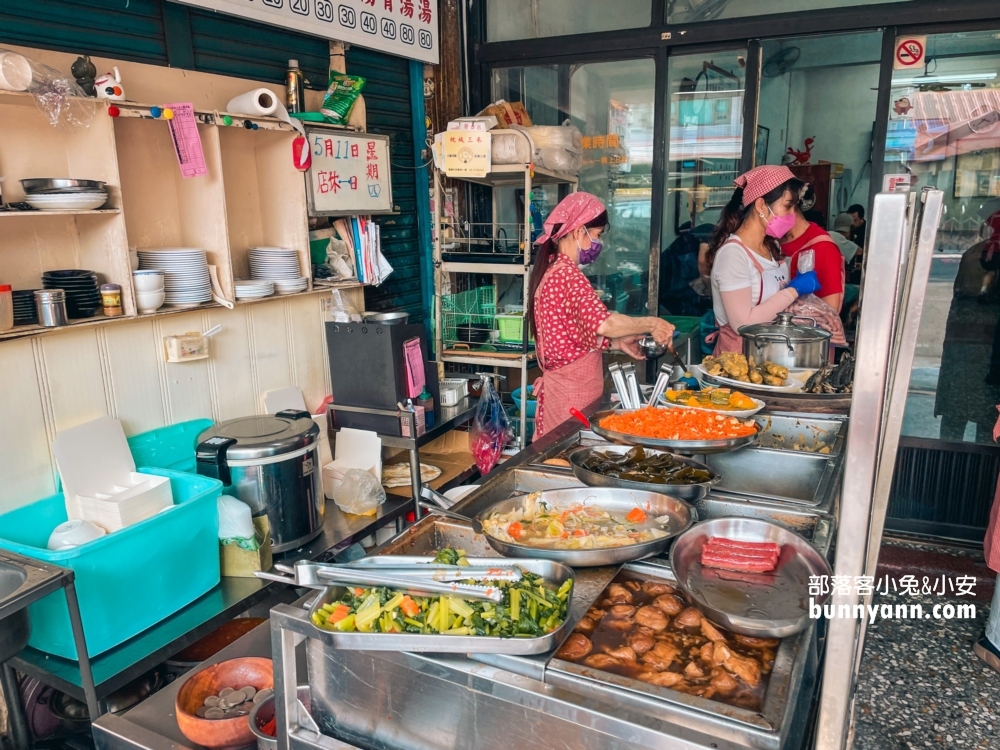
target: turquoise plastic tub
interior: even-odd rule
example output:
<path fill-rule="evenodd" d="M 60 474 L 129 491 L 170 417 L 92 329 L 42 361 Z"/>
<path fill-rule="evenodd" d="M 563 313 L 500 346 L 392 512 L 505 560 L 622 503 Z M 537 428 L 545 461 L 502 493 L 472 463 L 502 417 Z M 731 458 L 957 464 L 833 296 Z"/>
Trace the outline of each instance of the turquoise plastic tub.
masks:
<path fill-rule="evenodd" d="M 215 424 L 211 419 L 196 419 L 156 429 L 130 437 L 127 441 L 134 460 L 137 466 L 157 467 L 196 474 L 196 445 L 199 434 Z"/>
<path fill-rule="evenodd" d="M 217 480 L 168 469 L 140 468 L 140 472 L 169 477 L 175 506 L 137 524 L 66 551 L 50 551 L 45 547 L 52 530 L 67 519 L 64 498 L 61 492 L 0 516 L 0 548 L 73 570 L 89 656 L 94 657 L 118 645 L 164 619 L 215 587 L 220 581 L 217 500 L 223 485 Z M 77 657 L 64 594 L 59 590 L 30 606 L 31 634 L 29 644 L 35 649 L 76 661 Z"/>

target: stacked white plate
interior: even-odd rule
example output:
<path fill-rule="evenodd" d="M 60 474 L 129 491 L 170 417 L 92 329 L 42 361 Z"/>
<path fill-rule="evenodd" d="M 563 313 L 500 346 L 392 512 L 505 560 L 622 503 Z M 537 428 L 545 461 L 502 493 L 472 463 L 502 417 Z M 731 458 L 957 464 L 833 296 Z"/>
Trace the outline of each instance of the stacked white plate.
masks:
<path fill-rule="evenodd" d="M 93 210 L 101 207 L 108 201 L 108 193 L 104 191 L 93 191 L 89 192 L 55 193 L 42 193 L 26 194 L 25 201 L 34 208 L 41 210 L 52 210 L 75 211 Z"/>
<path fill-rule="evenodd" d="M 258 280 L 299 282 L 302 278 L 298 252 L 294 250 L 274 247 L 256 247 L 249 249 L 248 256 L 252 278 Z"/>
<path fill-rule="evenodd" d="M 65 501 L 69 518 L 86 520 L 112 532 L 139 522 L 173 505 L 173 498 L 169 478 L 133 472 L 128 477 L 120 478 L 113 487 L 109 487 L 107 493 L 98 494 L 94 497 L 80 496 L 66 496 Z"/>
<path fill-rule="evenodd" d="M 300 278 L 289 280 L 277 280 L 273 281 L 274 287 L 278 295 L 292 294 L 304 291 L 308 288 L 308 281 L 307 277 L 298 277 Z"/>
<path fill-rule="evenodd" d="M 273 295 L 275 291 L 275 286 L 273 282 L 256 280 L 234 279 L 235 289 L 235 294 L 237 299 L 257 299 L 267 297 Z"/>
<path fill-rule="evenodd" d="M 139 269 L 155 269 L 164 271 L 165 304 L 177 307 L 194 307 L 212 300 L 212 288 L 205 250 L 193 248 L 166 248 L 162 249 L 138 250 Z"/>

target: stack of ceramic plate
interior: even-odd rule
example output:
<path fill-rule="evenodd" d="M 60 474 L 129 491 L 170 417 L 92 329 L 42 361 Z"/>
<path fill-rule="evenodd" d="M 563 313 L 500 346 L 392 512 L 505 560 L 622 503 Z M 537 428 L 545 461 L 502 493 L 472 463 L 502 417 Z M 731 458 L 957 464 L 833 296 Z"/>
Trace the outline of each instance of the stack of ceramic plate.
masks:
<path fill-rule="evenodd" d="M 104 182 L 89 180 L 59 179 L 48 179 L 37 178 L 21 180 L 25 193 L 25 201 L 34 208 L 44 210 L 81 211 L 101 208 L 108 201 L 108 194 Z"/>
<path fill-rule="evenodd" d="M 38 320 L 37 311 L 34 295 L 34 290 L 14 290 L 13 295 L 14 323 L 16 326 L 37 324 Z"/>
<path fill-rule="evenodd" d="M 273 281 L 277 280 L 292 281 L 297 281 L 302 278 L 298 254 L 296 250 L 272 247 L 257 247 L 249 249 L 248 255 L 252 279 Z"/>
<path fill-rule="evenodd" d="M 64 289 L 67 317 L 73 319 L 93 317 L 102 305 L 97 274 L 93 271 L 72 269 L 47 271 L 43 273 L 42 280 L 44 289 Z"/>
<path fill-rule="evenodd" d="M 234 279 L 235 287 L 235 295 L 237 299 L 257 299 L 273 295 L 275 291 L 275 286 L 273 282 L 238 279 Z"/>
<path fill-rule="evenodd" d="M 166 248 L 151 250 L 138 250 L 139 266 L 141 270 L 151 269 L 162 270 L 164 275 L 165 304 L 176 307 L 193 307 L 212 300 L 212 286 L 205 251 L 193 248 Z"/>
<path fill-rule="evenodd" d="M 278 295 L 292 294 L 305 291 L 308 287 L 308 279 L 305 277 L 298 277 L 300 278 L 289 280 L 277 280 L 273 281 L 274 287 Z"/>

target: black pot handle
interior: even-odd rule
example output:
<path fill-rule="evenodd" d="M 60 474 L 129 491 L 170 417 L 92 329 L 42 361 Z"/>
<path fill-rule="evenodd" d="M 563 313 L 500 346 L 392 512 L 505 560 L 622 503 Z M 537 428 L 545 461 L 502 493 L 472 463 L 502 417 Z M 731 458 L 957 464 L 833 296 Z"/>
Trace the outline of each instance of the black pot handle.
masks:
<path fill-rule="evenodd" d="M 312 415 L 306 410 L 288 409 L 278 412 L 275 416 L 278 418 L 284 418 L 293 420 L 306 419 L 312 419 Z"/>
<path fill-rule="evenodd" d="M 198 473 L 207 476 L 215 475 L 226 487 L 231 485 L 231 474 L 227 459 L 227 449 L 238 441 L 234 438 L 228 438 L 220 436 L 214 436 L 203 441 L 196 447 L 196 457 Z M 208 470 L 203 472 L 203 467 Z"/>

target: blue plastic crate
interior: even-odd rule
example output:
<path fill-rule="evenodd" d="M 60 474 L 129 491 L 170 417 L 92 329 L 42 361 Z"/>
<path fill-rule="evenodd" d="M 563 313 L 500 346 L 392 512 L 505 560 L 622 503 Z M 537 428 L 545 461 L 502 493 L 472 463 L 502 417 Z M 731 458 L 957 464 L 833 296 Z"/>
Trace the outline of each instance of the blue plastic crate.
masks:
<path fill-rule="evenodd" d="M 141 522 L 67 551 L 50 551 L 45 547 L 54 527 L 67 520 L 64 498 L 61 492 L 0 516 L 0 548 L 73 570 L 88 650 L 91 657 L 105 652 L 159 622 L 215 587 L 220 581 L 217 500 L 223 485 L 217 480 L 168 469 L 140 468 L 140 472 L 169 477 L 175 506 Z M 65 597 L 60 590 L 30 606 L 31 633 L 29 644 L 40 651 L 77 660 Z"/>

